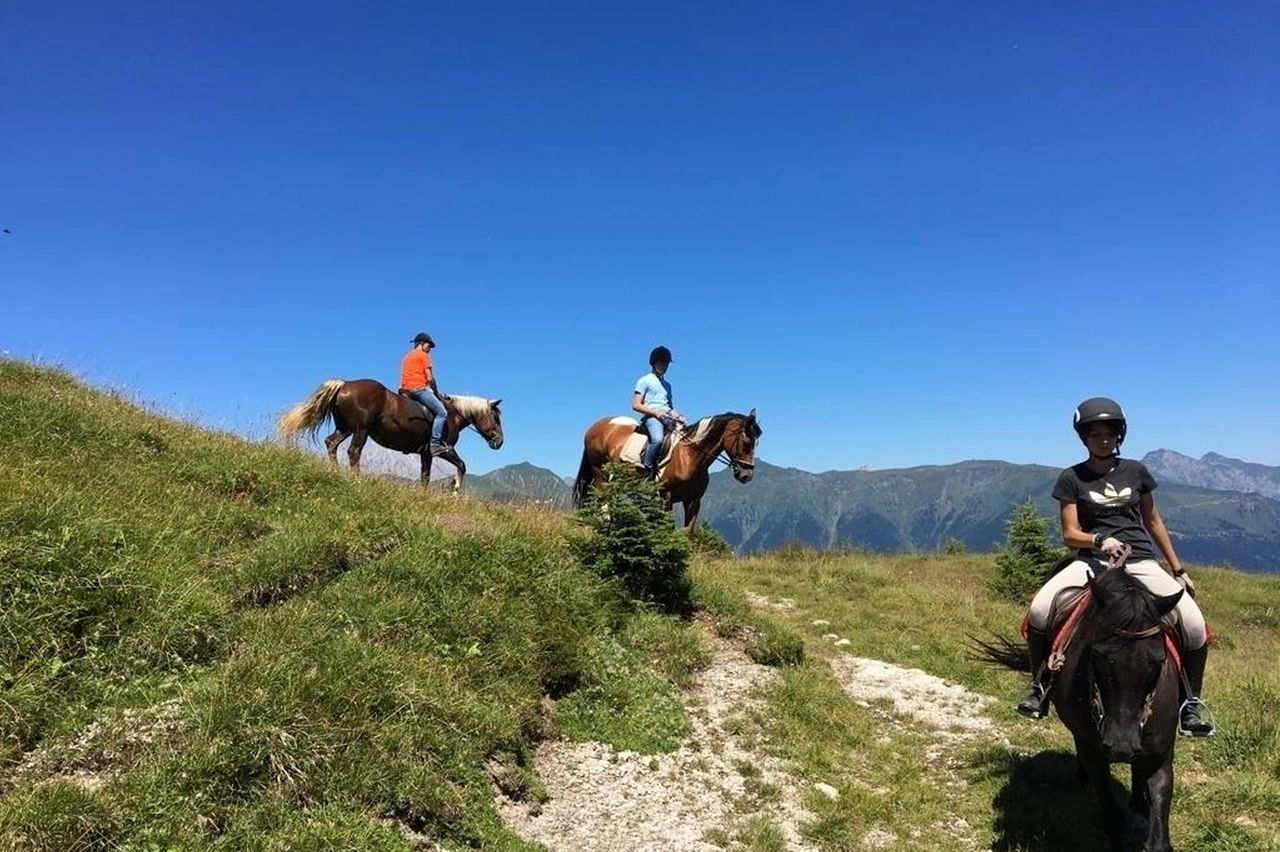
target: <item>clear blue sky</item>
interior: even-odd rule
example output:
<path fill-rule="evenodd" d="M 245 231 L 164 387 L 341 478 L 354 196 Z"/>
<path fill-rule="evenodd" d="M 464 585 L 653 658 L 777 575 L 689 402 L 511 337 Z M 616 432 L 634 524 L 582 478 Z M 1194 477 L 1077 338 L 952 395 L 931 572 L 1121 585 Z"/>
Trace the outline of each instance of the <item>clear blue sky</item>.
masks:
<path fill-rule="evenodd" d="M 1069 425 L 1074 404 L 1091 395 L 1113 395 L 1129 410 L 1129 456 L 1160 448 L 1280 465 L 1280 5 L 1270 3 L 666 2 L 34 2 L 9 0 L 0 23 L 0 226 L 0 352 L 67 369 L 96 386 L 118 388 L 160 411 L 257 438 L 326 377 L 373 377 L 394 385 L 411 336 L 431 332 L 442 390 L 503 398 L 507 444 L 495 454 L 471 433 L 458 446 L 473 473 L 523 461 L 573 474 L 587 424 L 626 411 L 652 345 L 671 347 L 676 404 L 691 417 L 758 408 L 764 461 L 813 471 L 943 464 L 977 458 L 1063 466 L 1083 456 Z"/>

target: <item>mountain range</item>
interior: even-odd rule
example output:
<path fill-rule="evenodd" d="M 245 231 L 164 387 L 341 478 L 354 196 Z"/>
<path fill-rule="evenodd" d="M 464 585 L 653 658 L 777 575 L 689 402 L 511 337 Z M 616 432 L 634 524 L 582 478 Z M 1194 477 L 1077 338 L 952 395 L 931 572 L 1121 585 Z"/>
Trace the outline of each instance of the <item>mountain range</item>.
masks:
<path fill-rule="evenodd" d="M 702 520 L 720 532 L 737 552 L 767 551 L 792 542 L 825 549 L 849 547 L 879 552 L 929 552 L 957 543 L 972 552 L 988 551 L 1004 540 L 1013 505 L 1031 501 L 1056 531 L 1057 507 L 1050 494 L 1060 468 L 973 459 L 955 464 L 875 471 L 862 470 L 815 473 L 758 462 L 754 480 L 745 486 L 734 481 L 727 470 L 714 472 L 702 508 Z M 1163 448 L 1142 458 L 1159 483 L 1158 504 L 1183 561 L 1200 564 L 1227 564 L 1245 571 L 1280 573 L 1280 468 L 1245 462 L 1210 453 L 1197 460 Z M 502 502 L 530 502 L 568 508 L 571 480 L 526 462 L 467 477 L 467 492 Z"/>

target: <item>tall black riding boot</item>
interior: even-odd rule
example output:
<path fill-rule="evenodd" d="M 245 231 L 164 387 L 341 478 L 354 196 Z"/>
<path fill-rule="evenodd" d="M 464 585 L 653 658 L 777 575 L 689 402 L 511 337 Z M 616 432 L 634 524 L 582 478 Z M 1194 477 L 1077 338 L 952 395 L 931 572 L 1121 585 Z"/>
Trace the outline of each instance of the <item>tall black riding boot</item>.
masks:
<path fill-rule="evenodd" d="M 1192 694 L 1185 697 L 1180 714 L 1180 733 L 1187 736 L 1198 737 L 1213 736 L 1214 730 L 1212 722 L 1201 717 L 1200 712 L 1200 698 L 1207 659 L 1208 644 L 1198 649 L 1185 652 L 1183 661 L 1188 683 Z"/>
<path fill-rule="evenodd" d="M 1029 694 L 1017 704 L 1016 709 L 1019 714 L 1032 719 L 1039 719 L 1047 715 L 1048 705 L 1048 688 L 1043 682 L 1041 676 L 1043 665 L 1048 655 L 1049 647 L 1049 639 L 1047 633 L 1028 627 L 1027 641 L 1032 677 Z"/>

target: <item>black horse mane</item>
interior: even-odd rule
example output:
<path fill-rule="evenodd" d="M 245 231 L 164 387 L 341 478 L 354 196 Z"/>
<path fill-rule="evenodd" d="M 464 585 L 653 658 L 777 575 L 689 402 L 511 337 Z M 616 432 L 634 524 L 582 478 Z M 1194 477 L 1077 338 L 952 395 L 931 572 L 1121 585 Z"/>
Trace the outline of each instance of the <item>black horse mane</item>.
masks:
<path fill-rule="evenodd" d="M 1105 570 L 1091 581 L 1093 596 L 1090 608 L 1091 617 L 1082 618 L 1082 626 L 1093 624 L 1092 634 L 1099 637 L 1120 632 L 1137 632 L 1158 624 L 1160 619 L 1153 596 L 1143 583 L 1123 570 Z"/>

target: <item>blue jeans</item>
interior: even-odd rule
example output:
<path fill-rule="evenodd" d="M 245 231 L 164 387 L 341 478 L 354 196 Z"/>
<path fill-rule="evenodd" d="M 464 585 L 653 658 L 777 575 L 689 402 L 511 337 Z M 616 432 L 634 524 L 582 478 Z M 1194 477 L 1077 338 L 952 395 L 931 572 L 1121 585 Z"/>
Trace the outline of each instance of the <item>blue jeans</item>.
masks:
<path fill-rule="evenodd" d="M 445 406 L 429 387 L 417 390 L 409 391 L 407 395 L 424 405 L 433 415 L 431 427 L 431 443 L 436 444 L 442 443 L 447 413 Z"/>
<path fill-rule="evenodd" d="M 648 434 L 649 441 L 644 458 L 644 466 L 650 470 L 654 470 L 658 454 L 664 434 L 664 425 L 661 419 L 651 416 L 645 416 L 641 421 Z"/>

